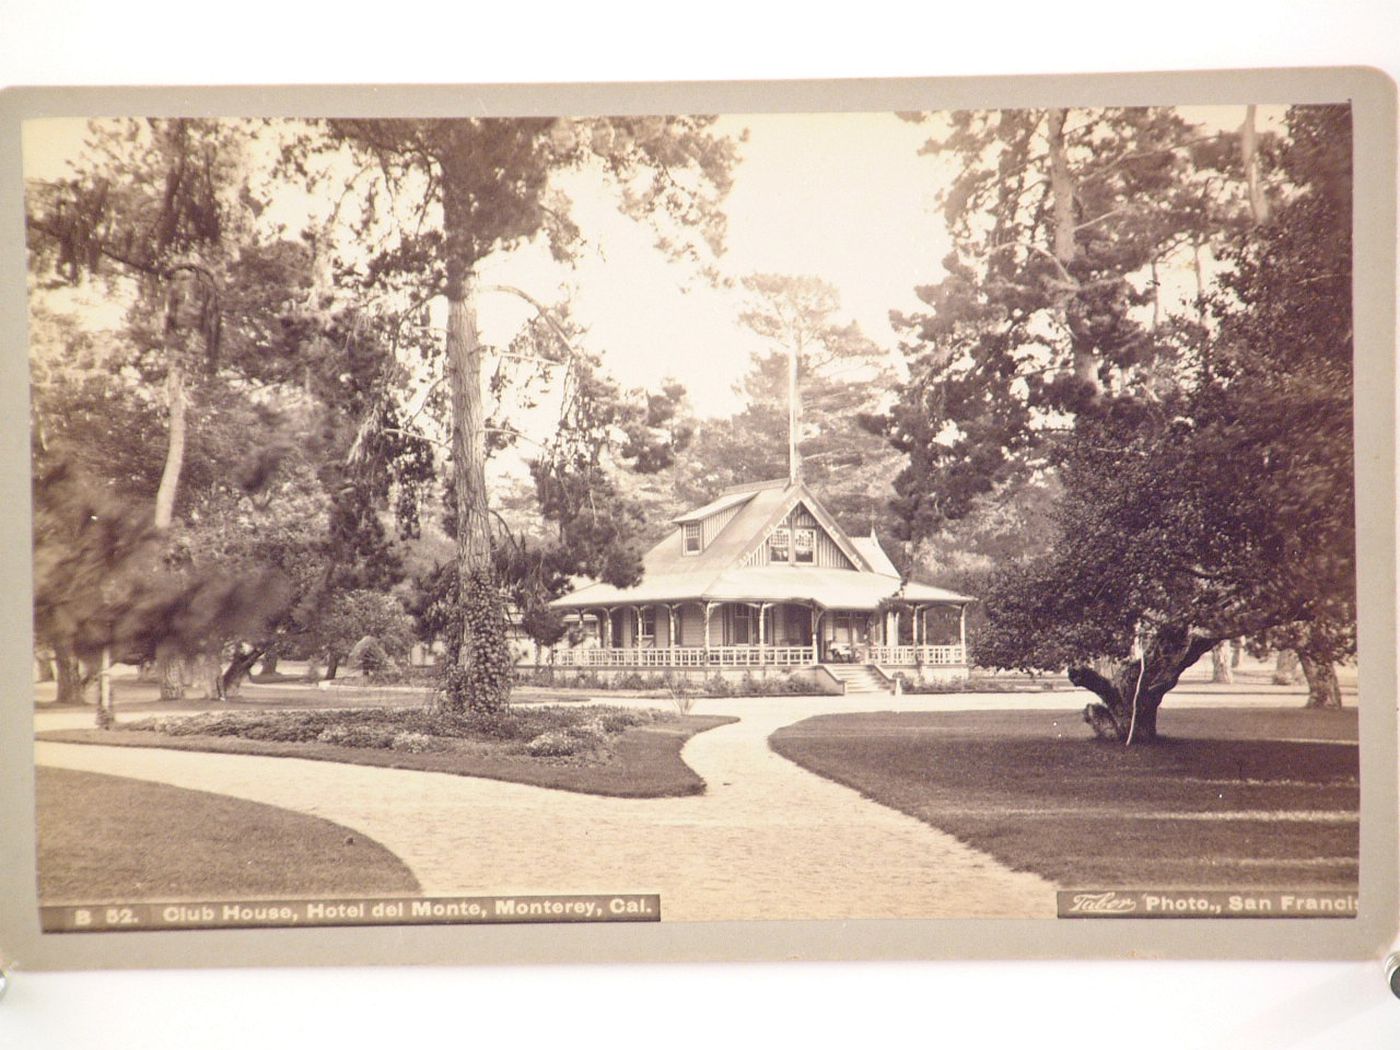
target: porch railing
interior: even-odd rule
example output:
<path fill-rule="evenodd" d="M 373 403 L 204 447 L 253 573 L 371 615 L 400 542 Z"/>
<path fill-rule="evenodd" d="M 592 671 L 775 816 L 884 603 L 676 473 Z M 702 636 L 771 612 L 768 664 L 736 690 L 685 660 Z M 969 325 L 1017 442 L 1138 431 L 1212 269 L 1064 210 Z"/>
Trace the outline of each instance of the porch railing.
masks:
<path fill-rule="evenodd" d="M 555 651 L 554 664 L 561 667 L 677 667 L 806 666 L 817 662 L 813 646 L 778 646 L 736 645 L 711 647 L 685 646 L 650 648 L 616 648 L 582 647 Z"/>
<path fill-rule="evenodd" d="M 964 646 L 957 644 L 945 645 L 893 646 L 872 645 L 868 647 L 867 661 L 878 665 L 901 666 L 912 666 L 918 664 L 949 665 L 960 665 L 965 663 Z"/>

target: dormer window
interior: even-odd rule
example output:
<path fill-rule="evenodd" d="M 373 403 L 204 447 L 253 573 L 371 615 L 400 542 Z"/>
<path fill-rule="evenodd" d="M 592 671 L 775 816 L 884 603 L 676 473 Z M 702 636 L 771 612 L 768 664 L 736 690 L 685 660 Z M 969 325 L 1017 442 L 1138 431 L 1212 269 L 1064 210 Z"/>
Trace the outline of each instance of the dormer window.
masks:
<path fill-rule="evenodd" d="M 698 555 L 702 549 L 702 537 L 701 522 L 688 522 L 683 525 L 683 554 L 688 555 Z"/>

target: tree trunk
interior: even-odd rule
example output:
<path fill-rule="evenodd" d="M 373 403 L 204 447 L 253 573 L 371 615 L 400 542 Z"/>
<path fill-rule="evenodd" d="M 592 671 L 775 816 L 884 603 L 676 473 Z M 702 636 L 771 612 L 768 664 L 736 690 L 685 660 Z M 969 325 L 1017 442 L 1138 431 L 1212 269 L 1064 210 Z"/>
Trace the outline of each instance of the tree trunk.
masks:
<path fill-rule="evenodd" d="M 199 652 L 187 661 L 189 681 L 195 699 L 208 701 L 223 699 L 219 669 L 220 661 L 215 655 L 205 652 Z"/>
<path fill-rule="evenodd" d="M 1047 130 L 1052 216 L 1052 254 L 1062 270 L 1061 278 L 1065 286 L 1061 304 L 1074 295 L 1075 280 L 1070 269 L 1077 255 L 1076 234 L 1075 191 L 1064 135 L 1064 126 L 1069 112 L 1064 109 L 1054 109 L 1049 112 Z M 1091 349 L 1076 349 L 1074 356 L 1074 370 L 1077 377 L 1099 389 L 1098 360 Z"/>
<path fill-rule="evenodd" d="M 42 683 L 56 680 L 56 671 L 52 656 L 47 653 L 41 652 L 35 654 L 34 662 L 35 668 L 35 681 Z"/>
<path fill-rule="evenodd" d="M 336 679 L 340 658 L 338 653 L 332 652 L 327 655 L 326 671 L 324 676 L 324 680 L 328 681 Z"/>
<path fill-rule="evenodd" d="M 788 399 L 789 403 L 789 484 L 794 485 L 803 480 L 803 470 L 800 449 L 800 437 L 802 421 L 802 406 L 799 379 L 802 344 L 799 338 L 789 349 Z"/>
<path fill-rule="evenodd" d="M 262 658 L 260 669 L 260 674 L 264 676 L 276 675 L 279 661 L 279 654 L 274 651 L 268 651 Z"/>
<path fill-rule="evenodd" d="M 1308 685 L 1309 693 L 1305 706 L 1309 708 L 1340 708 L 1342 704 L 1340 689 L 1334 665 L 1329 661 L 1316 659 L 1303 650 L 1297 654 Z"/>
<path fill-rule="evenodd" d="M 184 666 L 184 658 L 176 651 L 168 648 L 158 652 L 157 661 L 160 676 L 159 699 L 163 701 L 180 701 L 185 699 Z"/>
<path fill-rule="evenodd" d="M 78 704 L 86 702 L 84 673 L 79 658 L 70 648 L 62 644 L 54 644 L 54 654 L 57 688 L 57 702 L 68 704 Z"/>
<path fill-rule="evenodd" d="M 452 452 L 457 508 L 458 601 L 462 619 L 457 669 L 449 672 L 445 693 L 449 708 L 494 711 L 509 703 L 510 661 L 505 642 L 505 616 L 492 561 L 492 545 L 485 477 L 485 422 L 482 403 L 482 351 L 471 294 L 471 276 L 462 269 L 454 274 L 450 266 L 447 287 L 448 308 L 446 347 L 453 413 Z"/>
<path fill-rule="evenodd" d="M 1146 644 L 1141 658 L 1112 662 L 1111 673 L 1105 674 L 1089 665 L 1069 668 L 1069 681 L 1077 687 L 1088 689 L 1098 697 L 1098 702 L 1087 705 L 1082 716 L 1099 738 L 1126 744 L 1151 743 L 1157 739 L 1157 712 L 1165 696 L 1178 683 L 1181 674 L 1215 646 L 1214 640 L 1192 637 L 1185 630 L 1166 628 Z"/>
<path fill-rule="evenodd" d="M 171 288 L 166 290 L 165 351 L 167 371 L 166 390 L 168 414 L 168 441 L 166 455 L 155 499 L 154 527 L 161 532 L 168 532 L 173 520 L 173 509 L 183 466 L 187 428 L 187 406 L 181 345 L 177 332 L 178 290 Z M 165 701 L 185 699 L 183 656 L 168 650 L 157 652 L 160 681 L 160 700 Z"/>
<path fill-rule="evenodd" d="M 111 647 L 104 647 L 101 654 L 99 673 L 98 705 L 96 715 L 96 724 L 98 729 L 111 729 L 115 722 L 113 704 L 112 684 L 110 679 L 111 665 Z"/>
<path fill-rule="evenodd" d="M 1252 104 L 1246 106 L 1246 116 L 1241 129 L 1241 158 L 1245 173 L 1252 220 L 1257 225 L 1267 222 L 1269 217 L 1269 208 L 1260 177 L 1257 144 L 1256 117 L 1256 106 Z"/>
<path fill-rule="evenodd" d="M 1053 255 L 1066 268 L 1075 258 L 1074 189 L 1064 137 L 1064 127 L 1067 116 L 1067 109 L 1054 109 L 1049 113 L 1047 135 L 1049 148 L 1050 176 L 1053 216 Z"/>
<path fill-rule="evenodd" d="M 1211 652 L 1212 660 L 1212 682 L 1218 684 L 1233 684 L 1233 675 L 1229 652 L 1229 641 L 1220 642 Z"/>
<path fill-rule="evenodd" d="M 154 524 L 156 528 L 163 531 L 169 528 L 173 519 L 173 508 L 182 469 L 185 448 L 187 403 L 185 394 L 183 370 L 178 349 L 172 345 L 167 350 L 167 395 L 169 418 L 169 433 L 166 457 L 156 496 Z M 168 319 L 167 323 L 173 323 L 173 319 Z"/>
<path fill-rule="evenodd" d="M 244 681 L 254 665 L 262 658 L 264 671 L 266 673 L 267 662 L 270 658 L 275 668 L 277 658 L 275 654 L 264 655 L 264 650 L 260 648 L 253 648 L 245 652 L 236 649 L 229 665 L 223 673 L 220 681 L 222 694 L 225 699 L 238 693 Z"/>
<path fill-rule="evenodd" d="M 1277 685 L 1297 685 L 1303 680 L 1299 657 L 1293 649 L 1281 649 L 1276 655 L 1276 664 L 1272 679 L 1273 683 Z"/>

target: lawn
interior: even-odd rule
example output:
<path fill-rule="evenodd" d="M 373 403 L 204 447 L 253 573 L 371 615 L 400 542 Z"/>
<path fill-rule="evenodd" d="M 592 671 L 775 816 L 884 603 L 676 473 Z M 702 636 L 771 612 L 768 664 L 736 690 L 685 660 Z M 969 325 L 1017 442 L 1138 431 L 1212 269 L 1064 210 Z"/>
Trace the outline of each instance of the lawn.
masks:
<path fill-rule="evenodd" d="M 376 842 L 333 822 L 267 805 L 111 775 L 37 767 L 36 776 L 39 897 L 44 904 L 204 898 L 411 895 L 421 892 L 416 878 L 400 859 Z"/>
<path fill-rule="evenodd" d="M 362 708 L 350 710 L 236 712 L 154 718 L 121 724 L 114 730 L 58 730 L 38 733 L 39 740 L 298 758 L 473 776 L 604 796 L 649 798 L 702 794 L 706 783 L 680 759 L 680 750 L 695 733 L 734 721 L 728 717 L 679 715 L 644 709 L 572 705 L 568 707 L 514 707 L 508 714 L 485 722 L 437 714 L 422 708 Z"/>
<path fill-rule="evenodd" d="M 769 739 L 773 750 L 796 763 L 939 828 L 1018 870 L 1032 871 L 1070 888 L 1353 887 L 1357 880 L 1359 790 L 1355 711 L 1220 709 L 1163 711 L 1163 739 L 1151 747 L 1127 748 L 1094 740 L 1075 712 L 999 711 L 822 715 L 779 730 Z"/>

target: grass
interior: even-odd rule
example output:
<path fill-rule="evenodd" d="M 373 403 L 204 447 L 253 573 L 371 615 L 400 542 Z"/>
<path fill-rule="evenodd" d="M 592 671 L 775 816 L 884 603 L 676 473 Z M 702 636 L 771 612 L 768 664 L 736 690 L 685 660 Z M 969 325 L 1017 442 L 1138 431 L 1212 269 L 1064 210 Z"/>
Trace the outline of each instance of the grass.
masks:
<path fill-rule="evenodd" d="M 330 821 L 258 803 L 110 775 L 39 767 L 36 772 L 39 894 L 44 903 L 159 900 L 192 898 L 411 895 L 421 892 L 417 880 L 401 860 L 378 843 Z"/>
<path fill-rule="evenodd" d="M 39 733 L 40 740 L 308 759 L 473 776 L 596 795 L 649 798 L 702 794 L 706 783 L 680 759 L 681 747 L 694 734 L 735 720 L 727 717 L 689 716 L 595 705 L 587 707 L 515 707 L 505 716 L 487 721 L 441 715 L 419 708 L 367 708 L 325 711 L 258 711 L 147 719 L 110 730 L 62 730 Z"/>
<path fill-rule="evenodd" d="M 769 740 L 773 750 L 802 766 L 951 834 L 1017 870 L 1032 871 L 1068 887 L 1147 888 L 1291 888 L 1352 887 L 1357 880 L 1359 790 L 1355 711 L 1220 709 L 1163 711 L 1161 729 L 1172 734 L 1150 747 L 1127 748 L 1094 740 L 1075 712 L 1000 711 L 823 715 L 777 731 Z"/>

